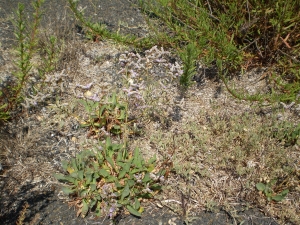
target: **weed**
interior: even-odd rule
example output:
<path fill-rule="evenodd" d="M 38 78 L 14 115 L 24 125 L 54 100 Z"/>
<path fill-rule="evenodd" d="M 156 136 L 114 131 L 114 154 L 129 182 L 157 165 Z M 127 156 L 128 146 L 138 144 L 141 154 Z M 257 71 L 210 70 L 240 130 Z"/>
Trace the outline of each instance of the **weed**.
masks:
<path fill-rule="evenodd" d="M 281 123 L 272 127 L 274 137 L 276 137 L 279 141 L 283 141 L 285 146 L 288 146 L 297 144 L 299 142 L 300 134 L 300 124 L 299 124 L 296 126 L 288 122 L 283 122 Z"/>
<path fill-rule="evenodd" d="M 246 1 L 242 2 L 238 1 L 219 0 L 205 1 L 194 0 L 190 1 L 184 0 L 175 1 L 171 0 L 157 0 L 148 2 L 140 1 L 141 8 L 149 15 L 154 15 L 164 24 L 163 29 L 154 28 L 155 32 L 158 32 L 159 42 L 176 49 L 180 53 L 185 45 L 195 43 L 199 52 L 199 59 L 208 67 L 214 65 L 216 61 L 222 81 L 227 81 L 225 76 L 237 73 L 242 73 L 254 67 L 268 67 L 268 75 L 272 89 L 271 95 L 258 94 L 253 96 L 244 96 L 243 92 L 239 93 L 225 85 L 233 96 L 252 101 L 257 101 L 266 100 L 271 102 L 278 101 L 286 102 L 299 101 L 298 95 L 300 84 L 299 73 L 300 63 L 298 55 L 300 50 L 299 35 L 299 29 L 296 24 L 300 22 L 299 14 L 299 2 L 290 0 L 286 1 L 280 0 L 275 3 L 268 1 Z M 185 68 L 187 74 L 194 69 L 192 64 Z M 182 59 L 188 58 L 188 51 L 181 55 Z M 156 27 L 154 23 L 149 27 Z"/>
<path fill-rule="evenodd" d="M 105 128 L 108 133 L 116 134 L 120 134 L 125 131 L 125 127 L 124 127 L 127 122 L 127 104 L 119 102 L 115 92 L 114 92 L 107 102 L 101 103 L 98 101 L 86 99 L 87 100 L 80 99 L 78 100 L 84 107 L 89 117 L 87 121 L 81 123 L 81 127 L 89 127 L 90 129 L 88 136 L 92 136 L 101 137 L 101 128 Z"/>
<path fill-rule="evenodd" d="M 62 189 L 64 193 L 71 196 L 75 199 L 72 204 L 79 208 L 77 215 L 81 214 L 84 218 L 89 211 L 94 210 L 98 216 L 108 215 L 111 219 L 124 207 L 132 214 L 139 217 L 144 210 L 140 203 L 141 199 L 145 199 L 152 198 L 161 188 L 159 182 L 163 180 L 164 170 L 157 171 L 155 162 L 156 158 L 154 157 L 147 161 L 142 158 L 137 147 L 133 154 L 129 154 L 123 144 L 113 144 L 108 137 L 104 145 L 103 143 L 100 148 L 92 150 L 86 150 L 81 152 L 73 159 L 69 162 L 63 162 L 63 168 L 68 173 L 67 175 L 57 174 L 54 176 L 59 180 L 70 184 Z"/>
<path fill-rule="evenodd" d="M 38 67 L 39 74 L 37 78 L 32 71 L 34 66 L 31 61 L 36 53 L 41 50 L 38 46 L 39 39 L 38 35 L 42 12 L 41 7 L 45 0 L 32 1 L 32 6 L 34 10 L 32 21 L 28 22 L 25 15 L 25 4 L 19 3 L 15 14 L 16 18 L 13 22 L 15 29 L 15 35 L 18 45 L 16 48 L 16 62 L 15 60 L 16 69 L 13 73 L 15 79 L 10 78 L 1 85 L 0 94 L 0 119 L 5 121 L 11 118 L 11 114 L 22 101 L 27 98 L 33 97 L 38 94 L 43 87 L 45 77 L 45 73 L 52 71 L 55 67 L 58 52 L 55 47 L 57 39 L 53 36 L 50 37 L 49 42 L 49 46 L 44 47 L 43 50 L 45 54 L 42 58 L 42 63 L 36 67 Z"/>
<path fill-rule="evenodd" d="M 45 74 L 54 70 L 55 68 L 55 66 L 58 60 L 58 57 L 59 49 L 57 49 L 57 39 L 55 36 L 51 35 L 49 38 L 48 42 L 45 43 L 40 50 L 41 50 L 42 64 L 38 69 L 39 74 L 40 78 L 45 79 Z"/>
<path fill-rule="evenodd" d="M 272 180 L 272 181 L 265 183 L 267 184 L 262 183 L 258 183 L 257 182 L 256 187 L 259 191 L 263 192 L 266 197 L 268 201 L 272 201 L 273 200 L 278 202 L 283 200 L 285 198 L 289 191 L 290 190 L 286 189 L 282 191 L 278 194 L 274 194 L 274 190 L 273 192 L 272 187 L 273 186 L 276 184 L 277 180 Z"/>
<path fill-rule="evenodd" d="M 16 36 L 19 45 L 17 49 L 17 55 L 18 59 L 16 63 L 18 70 L 14 74 L 17 79 L 17 85 L 15 88 L 15 101 L 19 101 L 19 99 L 21 92 L 29 78 L 32 65 L 30 61 L 32 59 L 37 43 L 37 36 L 38 28 L 40 21 L 41 14 L 40 10 L 42 3 L 43 5 L 44 0 L 38 0 L 32 3 L 35 11 L 33 14 L 33 21 L 31 27 L 32 28 L 30 33 L 27 33 L 26 30 L 27 27 L 25 21 L 26 21 L 24 11 L 24 4 L 20 3 L 18 5 L 17 16 L 17 20 L 14 24 L 16 28 L 15 36 Z"/>
<path fill-rule="evenodd" d="M 195 44 L 190 43 L 190 44 L 187 45 L 185 51 L 180 55 L 184 65 L 183 71 L 184 71 L 180 78 L 180 84 L 186 87 L 190 86 L 192 82 L 192 79 L 196 72 L 196 66 L 195 68 L 197 58 L 198 56 L 198 52 Z"/>
<path fill-rule="evenodd" d="M 78 10 L 78 1 L 72 0 L 68 0 L 70 8 L 76 17 L 84 27 L 86 30 L 86 34 L 87 38 L 92 39 L 90 40 L 98 41 L 104 38 L 109 39 L 111 39 L 119 43 L 125 44 L 128 45 L 133 45 L 136 47 L 142 48 L 149 47 L 154 45 L 153 41 L 149 38 L 146 37 L 141 39 L 133 35 L 128 36 L 130 35 L 124 36 L 126 35 L 121 35 L 116 32 L 109 31 L 104 24 L 100 23 L 95 23 L 90 20 L 86 19 L 84 16 L 83 11 Z"/>

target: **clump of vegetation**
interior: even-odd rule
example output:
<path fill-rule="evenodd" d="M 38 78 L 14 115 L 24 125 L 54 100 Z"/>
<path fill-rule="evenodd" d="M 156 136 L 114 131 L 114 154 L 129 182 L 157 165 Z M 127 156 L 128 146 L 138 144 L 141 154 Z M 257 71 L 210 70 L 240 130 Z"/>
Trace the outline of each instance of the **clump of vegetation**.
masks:
<path fill-rule="evenodd" d="M 161 39 L 161 43 L 174 47 L 180 52 L 183 46 L 194 43 L 199 51 L 199 58 L 207 67 L 212 66 L 218 66 L 220 77 L 226 82 L 225 75 L 243 72 L 255 67 L 267 67 L 266 77 L 270 79 L 271 93 L 262 95 L 258 94 L 254 96 L 245 96 L 241 93 L 236 93 L 232 90 L 235 97 L 250 100 L 260 101 L 265 100 L 273 102 L 278 101 L 286 102 L 299 101 L 298 95 L 300 90 L 300 62 L 299 55 L 300 49 L 299 34 L 300 30 L 298 25 L 300 21 L 299 13 L 300 3 L 292 0 L 287 1 L 279 0 L 275 5 L 273 1 L 236 1 L 222 0 L 204 1 L 194 0 L 190 1 L 182 0 L 177 1 L 169 0 L 159 0 L 155 1 L 139 1 L 143 11 L 149 14 L 154 15 L 169 29 L 169 33 L 161 32 L 157 28 L 156 31 Z"/>
<path fill-rule="evenodd" d="M 180 77 L 180 84 L 186 87 L 190 86 L 192 84 L 192 80 L 194 76 L 196 73 L 196 63 L 198 56 L 198 54 L 196 46 L 193 44 L 191 43 L 187 45 L 185 50 L 181 53 L 181 58 L 183 61 L 184 67 L 183 69 L 183 73 Z"/>
<path fill-rule="evenodd" d="M 6 121 L 11 117 L 11 113 L 15 110 L 26 97 L 32 96 L 36 95 L 43 86 L 43 81 L 47 72 L 54 70 L 57 60 L 57 56 L 58 52 L 56 48 L 57 39 L 53 36 L 49 37 L 49 42 L 42 50 L 38 47 L 39 37 L 38 38 L 39 28 L 42 14 L 41 7 L 45 0 L 32 1 L 32 6 L 34 10 L 32 18 L 32 21 L 28 22 L 25 13 L 25 4 L 19 3 L 15 14 L 16 18 L 13 22 L 15 29 L 15 35 L 18 45 L 15 52 L 16 56 L 15 64 L 17 69 L 12 73 L 13 77 L 6 78 L 1 85 L 0 90 L 0 120 Z M 34 54 L 41 50 L 44 52 L 42 59 L 42 63 L 39 65 L 33 65 L 32 61 Z M 34 67 L 38 67 L 38 76 L 35 76 L 32 71 Z M 38 80 L 38 82 L 33 82 L 33 80 Z"/>
<path fill-rule="evenodd" d="M 272 180 L 272 181 L 265 183 L 267 184 L 262 183 L 258 183 L 256 184 L 256 188 L 264 194 L 268 201 L 277 201 L 277 202 L 281 201 L 285 198 L 289 191 L 290 190 L 286 189 L 282 191 L 278 194 L 274 193 L 273 189 L 272 191 L 272 186 L 274 186 L 276 184 L 277 180 Z"/>
<path fill-rule="evenodd" d="M 95 211 L 96 215 L 101 216 L 109 216 L 112 220 L 121 209 L 126 209 L 132 214 L 139 217 L 143 211 L 141 204 L 141 200 L 146 199 L 153 198 L 156 193 L 160 191 L 161 187 L 160 182 L 164 180 L 164 170 L 158 170 L 155 163 L 156 159 L 155 157 L 145 161 L 140 154 L 138 148 L 135 149 L 133 154 L 127 152 L 125 144 L 113 144 L 108 137 L 105 143 L 92 150 L 86 150 L 81 152 L 69 162 L 64 162 L 63 167 L 67 174 L 56 174 L 55 177 L 59 180 L 69 184 L 62 189 L 64 193 L 74 198 L 73 204 L 78 207 L 78 211 L 77 215 L 81 214 L 84 218 L 89 211 Z"/>
<path fill-rule="evenodd" d="M 104 134 L 101 132 L 101 128 L 104 128 L 106 132 L 118 135 L 122 133 L 126 130 L 127 118 L 127 106 L 125 103 L 119 102 L 115 92 L 114 92 L 110 98 L 105 102 L 101 104 L 100 99 L 89 100 L 89 99 L 84 100 L 82 99 L 78 100 L 84 107 L 87 113 L 89 118 L 85 121 L 80 123 L 82 127 L 89 127 L 90 129 L 88 136 L 91 136 L 99 138 Z"/>

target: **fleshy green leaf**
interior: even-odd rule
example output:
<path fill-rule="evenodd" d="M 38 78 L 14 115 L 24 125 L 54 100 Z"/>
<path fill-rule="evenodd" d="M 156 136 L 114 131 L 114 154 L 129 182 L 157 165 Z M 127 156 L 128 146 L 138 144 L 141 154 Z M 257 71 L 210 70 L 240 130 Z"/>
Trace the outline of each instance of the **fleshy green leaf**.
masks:
<path fill-rule="evenodd" d="M 137 148 L 135 148 L 133 158 L 133 163 L 137 168 L 141 168 L 142 166 L 142 160 L 139 153 L 139 149 Z"/>
<path fill-rule="evenodd" d="M 279 194 L 285 197 L 289 192 L 289 190 L 287 189 L 285 190 L 284 190 Z"/>
<path fill-rule="evenodd" d="M 128 184 L 130 188 L 135 185 L 136 182 L 133 180 L 127 180 L 127 184 Z"/>
<path fill-rule="evenodd" d="M 154 164 L 152 163 L 156 162 L 156 155 L 153 156 L 153 157 L 149 159 L 148 164 Z"/>
<path fill-rule="evenodd" d="M 69 195 L 74 193 L 76 191 L 64 186 L 63 188 L 62 186 L 62 190 L 65 195 Z"/>
<path fill-rule="evenodd" d="M 81 180 L 83 180 L 84 172 L 85 171 L 81 170 L 79 171 L 78 172 L 78 178 Z"/>
<path fill-rule="evenodd" d="M 280 201 L 284 199 L 285 198 L 281 195 L 275 195 L 274 197 L 273 195 L 271 199 L 279 202 Z"/>
<path fill-rule="evenodd" d="M 132 207 L 133 206 L 127 205 L 126 207 L 131 214 L 138 217 L 141 217 L 141 213 Z"/>
<path fill-rule="evenodd" d="M 96 184 L 91 184 L 90 187 L 91 192 L 95 191 L 96 189 Z"/>
<path fill-rule="evenodd" d="M 111 100 L 112 105 L 115 106 L 116 106 L 117 102 L 116 94 L 115 91 L 112 95 Z"/>
<path fill-rule="evenodd" d="M 118 179 L 122 179 L 127 173 L 129 173 L 130 168 L 131 164 L 129 161 L 128 163 L 126 163 L 124 164 L 122 169 L 119 174 Z"/>
<path fill-rule="evenodd" d="M 86 179 L 86 184 L 90 184 L 92 182 L 93 178 L 93 174 L 89 173 L 88 173 L 85 175 Z"/>
<path fill-rule="evenodd" d="M 73 170 L 77 171 L 78 169 L 77 164 L 75 159 L 73 159 L 75 158 L 71 159 L 71 165 Z"/>
<path fill-rule="evenodd" d="M 272 200 L 278 201 L 282 201 L 286 196 L 288 194 L 289 190 L 285 190 L 283 191 L 279 194 L 275 196 L 272 197 Z"/>
<path fill-rule="evenodd" d="M 123 144 L 112 144 L 112 150 L 115 151 L 120 150 L 123 146 Z"/>
<path fill-rule="evenodd" d="M 100 169 L 99 172 L 100 175 L 106 178 L 107 177 L 110 175 L 108 171 L 104 169 Z"/>
<path fill-rule="evenodd" d="M 70 176 L 74 178 L 82 180 L 82 179 L 79 178 L 79 171 L 77 171 L 70 174 Z"/>
<path fill-rule="evenodd" d="M 116 180 L 115 184 L 118 189 L 119 189 L 123 187 L 119 182 L 120 181 Z"/>
<path fill-rule="evenodd" d="M 114 182 L 118 179 L 114 176 L 110 176 L 104 180 L 108 183 Z"/>
<path fill-rule="evenodd" d="M 68 161 L 64 160 L 63 159 L 62 163 L 61 163 L 64 170 L 67 171 L 68 165 L 69 164 Z"/>
<path fill-rule="evenodd" d="M 89 206 L 86 200 L 85 199 L 82 201 L 83 205 L 81 210 L 81 214 L 83 218 L 85 217 L 88 212 L 89 208 Z"/>
<path fill-rule="evenodd" d="M 265 184 L 261 183 L 257 183 L 256 186 L 256 188 L 260 191 L 264 191 L 266 188 Z"/>
<path fill-rule="evenodd" d="M 139 169 L 132 169 L 130 172 L 130 174 L 134 174 L 139 173 L 146 171 L 146 169 L 145 168 L 141 168 Z"/>
<path fill-rule="evenodd" d="M 62 182 L 67 182 L 74 183 L 75 181 L 75 179 L 67 175 L 59 174 L 54 174 L 54 177 L 58 180 Z"/>
<path fill-rule="evenodd" d="M 151 185 L 150 189 L 153 190 L 161 190 L 161 185 L 157 184 L 152 184 L 154 185 Z"/>
<path fill-rule="evenodd" d="M 96 205 L 97 201 L 96 199 L 92 199 L 90 203 L 90 208 L 92 208 Z"/>
<path fill-rule="evenodd" d="M 117 118 L 120 120 L 125 120 L 126 116 L 126 114 L 125 110 L 122 110 L 120 116 Z"/>
<path fill-rule="evenodd" d="M 145 174 L 143 179 L 142 180 L 143 183 L 149 183 L 147 182 L 151 181 L 150 174 L 149 172 Z"/>
<path fill-rule="evenodd" d="M 107 161 L 114 170 L 115 168 L 115 166 L 113 161 L 111 157 L 107 156 L 106 159 Z"/>
<path fill-rule="evenodd" d="M 119 125 L 115 125 L 112 127 L 116 130 L 120 130 L 121 128 L 121 126 Z"/>
<path fill-rule="evenodd" d="M 140 207 L 140 203 L 138 199 L 136 197 L 135 199 L 134 208 L 137 210 L 139 210 Z"/>
<path fill-rule="evenodd" d="M 129 185 L 127 183 L 126 185 L 122 192 L 121 197 L 121 201 L 123 201 L 125 197 L 127 197 L 130 193 Z"/>
<path fill-rule="evenodd" d="M 80 197 L 84 198 L 84 196 L 85 198 L 88 192 L 88 190 L 81 190 L 80 193 Z"/>

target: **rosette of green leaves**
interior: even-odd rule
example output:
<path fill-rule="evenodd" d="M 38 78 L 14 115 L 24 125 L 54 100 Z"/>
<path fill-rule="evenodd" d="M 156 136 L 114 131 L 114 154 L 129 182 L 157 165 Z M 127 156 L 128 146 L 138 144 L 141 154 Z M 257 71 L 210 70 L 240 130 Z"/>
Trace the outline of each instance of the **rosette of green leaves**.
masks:
<path fill-rule="evenodd" d="M 111 96 L 106 103 L 95 102 L 91 100 L 84 100 L 80 99 L 79 101 L 85 108 L 85 109 L 89 115 L 89 119 L 81 124 L 82 127 L 91 127 L 97 134 L 97 131 L 95 130 L 105 127 L 108 132 L 115 134 L 121 134 L 123 130 L 122 126 L 126 123 L 127 117 L 127 104 L 119 102 L 115 92 Z"/>
<path fill-rule="evenodd" d="M 77 205 L 79 208 L 78 215 L 81 214 L 84 218 L 89 211 L 95 211 L 97 216 L 106 215 L 110 215 L 111 218 L 116 215 L 120 208 L 126 208 L 132 214 L 139 217 L 143 211 L 140 202 L 143 199 L 148 199 L 153 197 L 161 188 L 160 181 L 164 174 L 164 170 L 160 170 L 155 175 L 153 172 L 156 166 L 156 158 L 154 157 L 146 161 L 141 156 L 137 147 L 132 154 L 128 154 L 123 144 L 113 144 L 108 137 L 106 141 L 101 147 L 101 150 L 92 151 L 88 150 L 82 152 L 69 162 L 64 162 L 63 167 L 67 174 L 56 174 L 55 177 L 60 181 L 67 183 L 62 189 L 65 194 L 76 199 Z"/>

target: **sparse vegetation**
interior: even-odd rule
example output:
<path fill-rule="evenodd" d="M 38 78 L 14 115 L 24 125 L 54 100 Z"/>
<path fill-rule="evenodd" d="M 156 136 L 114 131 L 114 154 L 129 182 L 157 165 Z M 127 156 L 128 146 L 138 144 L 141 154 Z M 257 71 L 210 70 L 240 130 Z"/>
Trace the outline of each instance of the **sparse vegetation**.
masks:
<path fill-rule="evenodd" d="M 15 28 L 14 34 L 16 38 L 17 44 L 15 51 L 16 59 L 14 60 L 15 64 L 15 70 L 13 73 L 14 77 L 7 77 L 1 86 L 0 93 L 0 120 L 6 121 L 11 117 L 11 113 L 15 112 L 18 107 L 20 107 L 20 103 L 24 102 L 24 99 L 36 96 L 44 85 L 45 73 L 50 72 L 55 69 L 55 66 L 59 52 L 56 45 L 56 37 L 50 36 L 48 46 L 43 46 L 43 49 L 39 48 L 39 28 L 42 15 L 41 7 L 45 0 L 32 1 L 32 6 L 34 10 L 32 17 L 32 21 L 28 21 L 25 15 L 25 5 L 19 2 L 15 15 L 16 19 L 13 23 Z M 38 65 L 33 64 L 33 58 L 38 51 L 43 51 L 42 62 Z M 39 75 L 33 75 L 32 70 L 38 67 Z"/>
<path fill-rule="evenodd" d="M 225 83 L 228 76 L 232 77 L 235 74 L 243 73 L 255 67 L 268 67 L 264 75 L 269 78 L 270 85 L 272 88 L 269 94 L 258 93 L 253 96 L 249 96 L 244 92 L 234 95 L 234 97 L 254 101 L 267 100 L 273 102 L 279 101 L 286 102 L 299 101 L 300 79 L 299 80 L 300 67 L 299 52 L 300 48 L 299 37 L 299 27 L 296 25 L 300 22 L 299 11 L 300 6 L 298 1 L 291 0 L 287 1 L 280 0 L 275 3 L 271 1 L 232 1 L 222 0 L 204 1 L 194 0 L 190 1 L 184 0 L 175 1 L 171 0 L 159 0 L 155 1 L 140 1 L 141 8 L 148 14 L 155 15 L 169 29 L 168 33 L 155 29 L 161 39 L 160 42 L 171 46 L 180 52 L 183 47 L 188 44 L 194 44 L 198 50 L 199 58 L 207 67 L 212 66 L 217 66 L 219 70 L 219 75 Z M 231 88 L 227 86 L 228 91 L 234 92 Z"/>
<path fill-rule="evenodd" d="M 61 136 L 59 144 L 64 137 L 69 146 L 73 140 L 77 144 L 67 160 L 57 162 L 64 172 L 53 171 L 55 179 L 64 184 L 62 190 L 77 209 L 77 216 L 85 217 L 90 213 L 113 219 L 124 210 L 138 217 L 142 216 L 146 199 L 152 199 L 180 214 L 187 225 L 204 208 L 210 212 L 219 207 L 227 211 L 234 210 L 233 203 L 260 208 L 281 223 L 300 224 L 299 212 L 299 165 L 300 125 L 299 121 L 300 103 L 299 12 L 300 6 L 298 1 L 243 1 L 213 0 L 209 1 L 193 0 L 168 0 L 140 1 L 140 7 L 148 20 L 149 28 L 157 35 L 139 38 L 135 36 L 125 36 L 107 29 L 104 23 L 85 18 L 84 11 L 79 9 L 80 1 L 67 0 L 68 6 L 83 28 L 87 44 L 110 40 L 120 45 L 129 45 L 136 50 L 124 51 L 119 49 L 115 59 L 111 60 L 97 53 L 74 53 L 73 57 L 86 59 L 85 66 L 103 64 L 107 61 L 117 64 L 113 81 L 107 82 L 106 69 L 82 78 L 62 69 L 56 70 L 62 49 L 57 35 L 49 35 L 45 42 L 40 43 L 39 29 L 44 0 L 34 0 L 33 4 L 34 12 L 30 23 L 25 18 L 24 5 L 19 4 L 16 14 L 15 33 L 17 42 L 14 77 L 0 82 L 0 121 L 6 122 L 20 107 L 26 112 L 40 100 L 44 106 L 36 117 L 45 126 L 57 126 Z M 203 76 L 201 89 L 195 86 L 195 76 L 199 75 L 200 65 L 205 69 L 216 68 L 214 77 L 221 78 L 215 82 Z M 250 79 L 250 71 L 256 67 L 264 70 L 245 90 L 240 79 Z M 265 78 L 265 87 L 257 87 L 254 94 L 248 90 Z M 17 223 L 23 223 L 28 205 L 24 205 Z M 88 85 L 79 85 L 84 80 L 92 80 Z M 242 219 L 235 214 L 236 222 L 242 224 Z M 48 94 L 47 85 L 56 96 Z M 67 130 L 76 130 L 77 137 Z M 78 95 L 78 89 L 85 93 Z M 143 130 L 137 135 L 136 129 Z"/>

